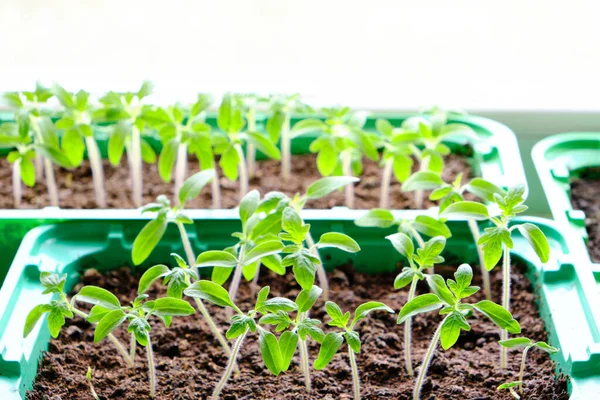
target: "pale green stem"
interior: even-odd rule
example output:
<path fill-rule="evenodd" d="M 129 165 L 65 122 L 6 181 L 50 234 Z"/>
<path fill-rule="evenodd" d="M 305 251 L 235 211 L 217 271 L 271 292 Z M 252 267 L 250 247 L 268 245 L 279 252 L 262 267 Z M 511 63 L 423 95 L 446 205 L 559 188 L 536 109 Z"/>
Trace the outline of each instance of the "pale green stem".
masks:
<path fill-rule="evenodd" d="M 511 395 L 512 395 L 514 399 L 518 400 L 522 399 L 521 398 L 518 393 L 517 393 L 513 390 L 515 389 L 511 387 L 510 389 L 509 387 L 509 391 Z"/>
<path fill-rule="evenodd" d="M 484 257 L 482 247 L 478 243 L 480 235 L 480 231 L 477 223 L 475 220 L 469 219 L 468 224 L 472 234 L 475 244 L 479 260 L 480 268 L 481 272 L 484 291 L 487 300 L 491 300 L 491 287 L 489 273 L 485 266 Z"/>
<path fill-rule="evenodd" d="M 247 328 L 244 333 L 237 340 L 233 348 L 225 371 L 214 391 L 212 396 L 213 400 L 217 400 L 223 388 L 229 379 L 236 364 L 236 360 L 241 348 L 241 346 L 248 332 Z"/>
<path fill-rule="evenodd" d="M 229 294 L 231 301 L 235 302 L 241 279 L 243 270 L 242 262 L 245 255 L 246 249 L 246 244 L 241 244 L 238 258 L 238 262 L 235 268 L 233 278 L 229 288 Z"/>
<path fill-rule="evenodd" d="M 85 136 L 85 141 L 92 174 L 94 188 L 97 206 L 100 208 L 106 208 L 107 206 L 104 185 L 104 179 L 102 159 L 96 142 L 93 136 Z"/>
<path fill-rule="evenodd" d="M 190 242 L 189 237 L 183 223 L 179 222 L 175 222 L 179 230 L 181 239 L 183 244 L 186 255 L 187 260 L 190 267 L 191 268 L 195 269 L 198 277 L 200 276 L 198 268 L 196 268 L 196 258 Z"/>
<path fill-rule="evenodd" d="M 389 208 L 390 201 L 389 194 L 391 179 L 393 168 L 393 164 L 394 160 L 391 157 L 385 161 L 384 168 L 382 173 L 382 177 L 380 195 L 380 207 L 385 209 Z"/>
<path fill-rule="evenodd" d="M 352 165 L 352 154 L 350 149 L 343 151 L 341 155 L 342 159 L 342 165 L 343 175 L 348 176 L 353 176 Z M 344 186 L 346 206 L 351 209 L 354 208 L 355 204 L 354 188 L 353 184 L 348 184 Z"/>
<path fill-rule="evenodd" d="M 235 148 L 237 152 L 240 159 L 238 166 L 239 172 L 239 198 L 240 200 L 247 194 L 249 185 L 249 180 L 248 176 L 246 163 L 244 154 L 241 145 L 237 144 L 236 143 Z"/>
<path fill-rule="evenodd" d="M 511 275 L 510 270 L 510 250 L 504 243 L 503 266 L 503 286 L 502 307 L 510 312 L 510 279 Z M 508 348 L 501 346 L 501 368 L 507 368 L 507 358 Z M 501 340 L 508 340 L 508 331 L 503 329 L 501 332 Z"/>
<path fill-rule="evenodd" d="M 91 379 L 87 379 L 90 389 L 90 391 L 94 400 L 100 400 L 100 399 L 96 391 L 95 390 L 94 386 Z"/>
<path fill-rule="evenodd" d="M 148 363 L 149 376 L 150 390 L 150 397 L 154 399 L 156 392 L 156 374 L 151 339 L 148 333 L 148 345 L 146 346 Z"/>
<path fill-rule="evenodd" d="M 306 236 L 305 240 L 310 251 L 317 259 L 318 257 L 319 263 L 316 269 L 320 285 L 323 291 L 323 297 L 324 301 L 328 301 L 328 294 L 329 290 L 328 281 L 325 269 L 319 252 L 315 245 L 314 240 L 312 236 L 309 232 Z"/>
<path fill-rule="evenodd" d="M 137 342 L 135 335 L 132 333 L 131 332 L 130 347 L 130 351 L 129 355 L 132 362 L 133 363 L 134 363 L 135 357 L 136 352 Z"/>
<path fill-rule="evenodd" d="M 348 347 L 348 351 L 350 363 L 352 371 L 353 380 L 353 384 L 354 400 L 360 400 L 360 382 L 359 375 L 354 352 L 349 345 Z"/>
<path fill-rule="evenodd" d="M 427 370 L 439 341 L 441 333 L 441 328 L 444 323 L 444 321 L 449 317 L 445 317 L 443 321 L 439 325 L 436 330 L 428 348 L 426 352 L 416 381 L 414 390 L 413 395 L 413 400 L 420 400 L 420 393 L 423 385 Z"/>
<path fill-rule="evenodd" d="M 13 194 L 14 204 L 15 208 L 20 208 L 21 204 L 22 196 L 22 188 L 21 177 L 20 166 L 21 160 L 19 159 L 13 163 L 12 168 L 12 176 Z"/>
<path fill-rule="evenodd" d="M 45 156 L 44 162 L 46 181 L 50 202 L 52 206 L 57 207 L 59 206 L 58 190 L 55 178 L 53 166 L 50 160 Z"/>
<path fill-rule="evenodd" d="M 185 143 L 180 143 L 178 146 L 177 156 L 175 168 L 174 185 L 174 193 L 176 204 L 180 206 L 179 196 L 179 192 L 185 180 L 187 172 L 187 161 L 188 157 L 187 144 Z"/>
<path fill-rule="evenodd" d="M 416 209 L 421 209 L 423 208 L 424 196 L 424 190 L 418 190 L 416 191 L 415 192 L 415 198 L 414 196 Z M 419 170 L 419 172 L 425 171 L 428 169 L 430 157 L 425 157 L 425 158 L 421 160 Z"/>
<path fill-rule="evenodd" d="M 289 113 L 286 113 L 282 127 L 281 136 L 281 160 L 282 170 L 281 168 L 282 177 L 284 182 L 288 182 L 291 176 L 291 148 L 290 125 L 290 117 Z"/>
<path fill-rule="evenodd" d="M 308 347 L 306 342 L 300 339 L 298 343 L 300 356 L 300 364 L 302 372 L 304 376 L 305 382 L 305 389 L 307 393 L 311 393 L 311 381 L 309 365 L 308 351 Z"/>
<path fill-rule="evenodd" d="M 132 189 L 133 201 L 136 208 L 142 207 L 142 183 L 143 185 L 142 168 L 141 143 L 141 134 L 138 128 L 133 124 L 132 129 L 130 152 L 127 157 L 130 157 L 130 163 L 132 175 Z"/>
<path fill-rule="evenodd" d="M 526 357 L 530 347 L 525 347 L 524 351 L 523 351 L 520 369 L 519 376 L 519 380 L 521 383 L 519 386 L 519 391 L 522 396 L 523 392 L 524 372 L 526 364 Z"/>
<path fill-rule="evenodd" d="M 246 155 L 248 172 L 249 178 L 253 178 L 256 173 L 256 149 L 253 143 L 247 141 Z M 256 132 L 256 117 L 254 109 L 250 109 L 247 114 L 248 128 L 248 132 Z"/>
<path fill-rule="evenodd" d="M 40 154 L 36 152 L 35 159 L 34 158 L 35 167 L 35 171 L 36 181 L 40 181 L 42 180 L 44 175 L 43 172 L 43 156 Z"/>
<path fill-rule="evenodd" d="M 405 360 L 405 364 L 406 370 L 409 376 L 412 377 L 414 376 L 414 372 L 412 366 L 412 318 L 410 317 L 405 320 L 404 329 L 404 340 Z M 418 279 L 416 276 L 414 276 L 409 290 L 408 296 L 407 303 L 413 299 L 415 295 Z"/>
<path fill-rule="evenodd" d="M 221 195 L 219 181 L 219 174 L 217 164 L 213 162 L 214 177 L 211 182 L 212 204 L 213 209 L 221 209 Z M 199 165 L 201 171 L 203 170 L 202 165 Z"/>

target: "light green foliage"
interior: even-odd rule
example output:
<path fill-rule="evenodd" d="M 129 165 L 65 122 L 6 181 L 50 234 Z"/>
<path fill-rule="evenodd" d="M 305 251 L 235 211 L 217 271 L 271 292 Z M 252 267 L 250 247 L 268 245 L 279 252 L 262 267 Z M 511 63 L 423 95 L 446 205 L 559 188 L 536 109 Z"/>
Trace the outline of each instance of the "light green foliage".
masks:
<path fill-rule="evenodd" d="M 404 233 L 397 233 L 386 237 L 392 244 L 396 250 L 408 260 L 408 266 L 404 267 L 400 273 L 396 278 L 394 284 L 395 289 L 400 289 L 411 283 L 416 278 L 420 280 L 425 279 L 424 269 L 429 268 L 444 261 L 444 258 L 440 255 L 444 249 L 447 240 L 441 236 L 434 237 L 425 243 L 423 247 L 419 248 L 415 251 L 412 239 Z"/>
<path fill-rule="evenodd" d="M 377 208 L 369 211 L 354 221 L 356 225 L 362 227 L 370 227 L 389 228 L 393 226 L 397 226 L 399 232 L 417 240 L 422 240 L 420 234 L 431 237 L 440 236 L 447 238 L 451 237 L 451 233 L 445 222 L 445 219 L 438 219 L 425 215 L 419 215 L 414 220 L 400 219 L 396 219 L 390 210 Z"/>

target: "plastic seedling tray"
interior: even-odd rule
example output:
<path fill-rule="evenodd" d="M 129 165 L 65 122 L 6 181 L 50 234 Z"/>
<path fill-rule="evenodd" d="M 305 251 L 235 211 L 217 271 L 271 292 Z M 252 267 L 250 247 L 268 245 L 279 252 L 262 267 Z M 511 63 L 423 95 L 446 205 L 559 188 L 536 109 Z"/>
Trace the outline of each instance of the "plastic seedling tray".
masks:
<path fill-rule="evenodd" d="M 37 227 L 27 234 L 21 245 L 0 293 L 0 392 L 3 400 L 23 399 L 27 389 L 31 387 L 36 375 L 38 362 L 50 339 L 48 328 L 45 322 L 37 326 L 27 339 L 22 339 L 21 334 L 27 312 L 36 304 L 48 299 L 39 283 L 39 275 L 42 270 L 68 274 L 67 291 L 77 282 L 83 269 L 93 267 L 102 271 L 130 264 L 130 252 L 133 239 L 145 221 L 141 218 L 137 220 L 99 220 L 83 222 L 73 222 Z M 600 303 L 597 298 L 595 281 L 591 271 L 575 263 L 567 241 L 555 223 L 541 219 L 529 218 L 520 220 L 537 224 L 549 238 L 553 254 L 549 262 L 543 266 L 536 262 L 536 256 L 522 237 L 516 236 L 513 256 L 527 264 L 530 278 L 539 294 L 539 308 L 549 334 L 550 342 L 562 350 L 553 356 L 558 372 L 570 376 L 569 389 L 573 399 L 593 399 L 600 390 L 600 337 L 598 325 Z M 378 273 L 394 269 L 399 256 L 383 237 L 393 231 L 354 226 L 353 219 L 363 212 L 353 211 L 345 218 L 315 219 L 315 212 L 307 211 L 303 216 L 313 227 L 315 236 L 330 230 L 344 232 L 355 238 L 363 249 L 356 256 L 334 251 L 325 253 L 326 267 L 331 268 L 351 260 L 356 269 L 363 272 Z M 212 218 L 200 218 L 187 228 L 196 252 L 224 247 L 232 243 L 231 233 L 240 227 L 235 213 L 216 213 Z M 460 256 L 462 260 L 474 262 L 475 249 L 466 222 L 450 221 L 454 237 L 448 241 L 446 257 Z M 170 252 L 182 252 L 177 231 L 171 228 L 142 268 L 161 262 L 170 261 Z M 410 213 L 401 214 L 408 218 L 416 214 Z"/>
<path fill-rule="evenodd" d="M 571 203 L 570 180 L 578 175 L 587 168 L 600 166 L 600 133 L 566 133 L 549 137 L 536 144 L 532 151 L 532 157 L 540 179 L 554 219 L 569 232 L 578 238 L 577 245 L 581 247 L 580 257 L 581 263 L 592 264 L 585 243 L 588 237 L 585 227 L 585 213 L 580 210 L 574 210 Z M 600 274 L 600 264 L 596 264 L 594 268 L 595 274 Z"/>

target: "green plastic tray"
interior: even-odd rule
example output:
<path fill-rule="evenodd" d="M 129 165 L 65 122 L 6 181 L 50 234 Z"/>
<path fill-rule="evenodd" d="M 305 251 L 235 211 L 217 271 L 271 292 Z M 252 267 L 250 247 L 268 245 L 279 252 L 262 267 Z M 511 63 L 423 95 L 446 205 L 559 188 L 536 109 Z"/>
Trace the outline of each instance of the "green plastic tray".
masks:
<path fill-rule="evenodd" d="M 133 239 L 144 223 L 144 218 L 136 220 L 100 220 L 83 222 L 73 222 L 37 227 L 26 235 L 0 292 L 0 393 L 3 400 L 20 399 L 32 384 L 42 352 L 46 349 L 50 338 L 46 322 L 38 325 L 27 339 L 22 339 L 21 332 L 27 312 L 36 304 L 49 300 L 38 280 L 40 271 L 49 271 L 68 274 L 67 291 L 77 282 L 83 269 L 92 267 L 105 270 L 130 264 L 130 252 Z M 597 295 L 594 283 L 596 278 L 589 269 L 582 268 L 573 261 L 573 255 L 569 250 L 570 244 L 553 222 L 535 218 L 520 219 L 536 224 L 548 235 L 552 250 L 552 258 L 544 266 L 536 262 L 536 256 L 522 237 L 516 237 L 513 255 L 527 264 L 530 278 L 539 294 L 539 308 L 550 336 L 550 342 L 562 350 L 552 357 L 556 362 L 557 372 L 570 376 L 569 388 L 572 399 L 594 399 L 600 391 L 600 356 Z M 328 230 L 344 232 L 355 238 L 363 249 L 356 256 L 330 249 L 323 257 L 329 269 L 350 259 L 358 270 L 373 273 L 393 270 L 399 257 L 384 237 L 393 231 L 370 228 L 357 228 L 352 221 L 358 212 L 352 212 L 345 218 L 314 219 L 315 213 L 308 211 L 302 216 L 313 226 L 315 237 Z M 195 252 L 225 247 L 233 242 L 230 233 L 240 227 L 234 212 L 196 220 L 194 225 L 187 227 Z M 454 237 L 448 241 L 446 256 L 449 261 L 461 256 L 461 261 L 475 262 L 476 252 L 466 222 L 450 221 Z M 176 230 L 168 230 L 163 240 L 142 268 L 160 262 L 170 262 L 169 252 L 182 252 Z"/>
<path fill-rule="evenodd" d="M 585 223 L 586 216 L 583 211 L 573 209 L 571 202 L 570 180 L 578 175 L 587 168 L 600 166 L 600 133 L 589 132 L 591 133 L 568 133 L 551 136 L 537 143 L 532 150 L 532 157 L 540 179 L 554 219 L 569 232 L 578 238 L 577 245 L 581 244 L 581 261 L 588 264 L 592 263 L 585 245 L 588 239 Z M 596 264 L 594 268 L 595 272 L 600 274 L 600 265 Z"/>

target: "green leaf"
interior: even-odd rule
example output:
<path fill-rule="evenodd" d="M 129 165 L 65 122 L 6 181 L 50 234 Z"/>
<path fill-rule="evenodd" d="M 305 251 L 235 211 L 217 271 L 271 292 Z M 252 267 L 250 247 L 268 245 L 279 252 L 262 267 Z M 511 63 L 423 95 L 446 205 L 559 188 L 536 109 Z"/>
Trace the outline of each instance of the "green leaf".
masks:
<path fill-rule="evenodd" d="M 211 276 L 211 280 L 217 284 L 222 285 L 225 283 L 234 271 L 234 268 L 228 267 L 213 267 Z"/>
<path fill-rule="evenodd" d="M 156 265 L 150 268 L 146 271 L 144 273 L 141 277 L 139 281 L 138 288 L 138 294 L 142 294 L 146 292 L 152 284 L 152 283 L 168 274 L 171 270 L 165 265 Z"/>
<path fill-rule="evenodd" d="M 440 175 L 434 172 L 426 171 L 420 171 L 422 172 L 417 172 L 412 175 L 407 179 L 406 179 L 402 185 L 402 190 L 406 192 L 410 191 L 423 190 L 429 190 L 434 189 L 444 184 L 444 183 Z"/>
<path fill-rule="evenodd" d="M 151 145 L 145 140 L 142 138 L 140 142 L 141 148 L 141 154 L 143 162 L 147 163 L 148 164 L 154 164 L 156 161 L 157 157 L 155 152 Z"/>
<path fill-rule="evenodd" d="M 132 260 L 135 265 L 139 265 L 146 260 L 151 253 L 158 244 L 166 230 L 168 222 L 165 218 L 160 218 L 149 221 L 140 232 L 134 241 L 132 249 Z"/>
<path fill-rule="evenodd" d="M 225 307 L 232 307 L 237 311 L 239 310 L 231 300 L 227 291 L 221 286 L 213 282 L 205 280 L 200 280 L 195 282 L 186 289 L 184 291 L 186 296 L 197 298 L 208 301 L 218 306 Z"/>
<path fill-rule="evenodd" d="M 258 292 L 257 296 L 257 300 L 255 305 L 255 309 L 261 309 L 263 305 L 266 300 L 270 290 L 270 286 L 265 286 Z"/>
<path fill-rule="evenodd" d="M 131 126 L 126 123 L 120 122 L 115 125 L 111 134 L 109 138 L 108 145 L 108 155 L 110 163 L 114 166 L 120 165 L 119 164 L 124 151 L 125 145 L 125 138 L 131 134 Z"/>
<path fill-rule="evenodd" d="M 236 181 L 238 178 L 238 166 L 241 161 L 240 157 L 234 146 L 229 146 L 221 156 L 219 163 L 222 169 L 224 174 L 229 180 Z"/>
<path fill-rule="evenodd" d="M 44 294 L 55 293 L 59 293 L 63 292 L 66 281 L 67 274 L 60 276 L 58 274 L 45 271 L 40 273 L 40 284 L 46 289 L 41 293 Z"/>
<path fill-rule="evenodd" d="M 148 96 L 153 93 L 154 86 L 152 82 L 151 81 L 145 80 L 139 90 L 137 94 L 138 98 L 141 99 Z"/>
<path fill-rule="evenodd" d="M 274 334 L 261 329 L 259 337 L 259 345 L 264 363 L 271 373 L 278 377 L 282 369 L 283 357 L 277 339 Z"/>
<path fill-rule="evenodd" d="M 36 147 L 44 156 L 52 161 L 52 163 L 56 164 L 64 168 L 69 168 L 73 167 L 69 158 L 66 154 L 61 151 L 57 148 L 51 147 L 47 145 L 40 145 Z"/>
<path fill-rule="evenodd" d="M 321 321 L 314 319 L 310 319 L 306 318 L 298 326 L 298 333 L 301 340 L 306 340 L 307 336 L 311 337 L 314 340 L 319 343 L 323 342 L 325 335 L 323 331 L 319 327 Z"/>
<path fill-rule="evenodd" d="M 305 119 L 298 122 L 292 127 L 291 132 L 291 139 L 293 139 L 307 133 L 314 132 L 320 132 L 325 130 L 329 127 L 323 121 L 316 119 Z"/>
<path fill-rule="evenodd" d="M 359 181 L 359 179 L 354 177 L 348 176 L 337 176 L 333 177 L 327 177 L 319 179 L 314 182 L 308 186 L 306 194 L 306 199 L 317 199 L 322 198 L 339 189 L 349 184 L 355 183 Z"/>
<path fill-rule="evenodd" d="M 414 268 L 406 267 L 405 267 L 400 274 L 397 275 L 394 282 L 394 288 L 396 289 L 400 289 L 411 283 L 414 278 L 416 272 L 412 269 Z"/>
<path fill-rule="evenodd" d="M 435 274 L 426 277 L 427 282 L 431 290 L 438 298 L 442 300 L 447 304 L 451 306 L 455 304 L 456 300 L 451 292 L 448 288 L 442 276 Z"/>
<path fill-rule="evenodd" d="M 317 168 L 322 176 L 330 176 L 334 171 L 338 163 L 338 155 L 331 143 L 326 143 L 321 148 L 318 153 L 317 160 Z"/>
<path fill-rule="evenodd" d="M 97 343 L 104 339 L 105 337 L 119 326 L 126 320 L 127 316 L 125 312 L 120 309 L 116 309 L 111 311 L 104 316 L 99 322 L 95 329 L 94 336 L 94 343 Z"/>
<path fill-rule="evenodd" d="M 268 157 L 272 159 L 279 160 L 281 159 L 281 155 L 280 151 L 275 144 L 262 134 L 254 132 L 245 132 L 248 136 L 248 141 L 253 144 L 254 144 L 256 148 Z"/>
<path fill-rule="evenodd" d="M 513 338 L 505 340 L 500 340 L 498 343 L 502 346 L 507 348 L 511 348 L 528 347 L 533 345 L 533 342 L 529 339 L 525 337 L 516 337 L 518 338 Z"/>
<path fill-rule="evenodd" d="M 244 334 L 249 328 L 249 318 L 244 316 L 234 315 L 232 318 L 232 323 L 230 327 L 226 333 L 226 338 L 230 340 L 238 337 Z"/>
<path fill-rule="evenodd" d="M 441 218 L 467 219 L 484 220 L 489 218 L 489 214 L 486 206 L 480 203 L 471 201 L 462 201 L 449 205 L 440 215 Z"/>
<path fill-rule="evenodd" d="M 233 107 L 232 100 L 232 96 L 230 93 L 226 93 L 223 97 L 218 111 L 217 120 L 218 127 L 224 132 L 228 133 L 230 130 L 232 109 Z"/>
<path fill-rule="evenodd" d="M 206 169 L 199 172 L 186 179 L 181 188 L 178 195 L 180 200 L 181 205 L 186 203 L 186 202 L 195 198 L 199 195 L 203 188 L 214 179 L 215 175 L 215 170 L 211 168 L 210 169 Z"/>
<path fill-rule="evenodd" d="M 262 264 L 269 269 L 279 275 L 284 275 L 286 271 L 285 267 L 282 265 L 282 261 L 281 256 L 277 254 L 273 254 L 262 258 L 261 261 Z"/>
<path fill-rule="evenodd" d="M 165 143 L 160 154 L 158 168 L 159 174 L 165 183 L 171 181 L 173 167 L 174 167 L 177 157 L 179 143 L 176 139 L 172 139 Z"/>
<path fill-rule="evenodd" d="M 291 254 L 285 257 L 282 261 L 282 265 L 286 266 L 293 265 L 293 272 L 296 280 L 303 290 L 309 290 L 313 285 L 315 280 L 316 266 L 316 262 L 310 258 L 310 255 L 303 252 L 296 252 L 298 253 Z"/>
<path fill-rule="evenodd" d="M 25 324 L 23 332 L 23 338 L 26 338 L 32 331 L 37 323 L 44 313 L 48 312 L 52 309 L 48 305 L 42 304 L 34 307 L 29 313 L 26 318 Z"/>
<path fill-rule="evenodd" d="M 186 301 L 181 299 L 171 297 L 157 298 L 154 303 L 154 307 L 152 313 L 153 314 L 159 317 L 172 316 L 186 316 L 194 314 L 195 312 L 194 308 Z"/>
<path fill-rule="evenodd" d="M 281 353 L 281 370 L 286 371 L 288 370 L 292 359 L 298 344 L 299 337 L 295 332 L 287 331 L 281 334 L 279 341 L 279 346 Z"/>
<path fill-rule="evenodd" d="M 470 330 L 470 327 L 465 318 L 461 313 L 457 312 L 453 312 L 445 318 L 440 329 L 441 329 L 440 339 L 441 343 L 443 349 L 446 350 L 453 346 L 457 341 L 461 331 L 461 329 L 466 330 Z"/>
<path fill-rule="evenodd" d="M 60 310 L 53 308 L 49 313 L 47 318 L 49 330 L 52 337 L 56 338 L 60 332 L 60 329 L 64 326 L 65 322 L 65 316 Z"/>
<path fill-rule="evenodd" d="M 506 191 L 492 183 L 481 178 L 474 178 L 466 185 L 466 189 L 471 193 L 481 198 L 486 202 L 490 202 L 494 201 L 494 194 L 497 194 L 501 196 L 506 196 Z"/>
<path fill-rule="evenodd" d="M 372 209 L 362 216 L 355 220 L 355 224 L 360 227 L 371 227 L 388 228 L 398 223 L 397 222 L 393 215 L 389 210 L 383 209 Z"/>
<path fill-rule="evenodd" d="M 22 182 L 29 187 L 33 187 L 35 184 L 35 170 L 33 162 L 28 158 L 22 157 L 19 165 L 21 177 Z"/>
<path fill-rule="evenodd" d="M 142 346 L 148 346 L 149 342 L 149 333 L 151 329 L 149 322 L 145 319 L 141 317 L 138 317 L 130 321 L 128 328 L 128 333 L 133 333 L 135 337 L 137 342 Z"/>
<path fill-rule="evenodd" d="M 112 310 L 103 307 L 99 305 L 96 305 L 92 307 L 92 308 L 86 319 L 87 321 L 91 323 L 96 323 L 103 319 L 102 318 L 112 311 Z"/>
<path fill-rule="evenodd" d="M 317 286 L 313 285 L 309 290 L 302 290 L 298 295 L 296 299 L 296 303 L 298 307 L 298 312 L 306 312 L 310 310 L 313 306 L 318 298 L 322 294 L 323 290 Z"/>
<path fill-rule="evenodd" d="M 351 253 L 355 253 L 360 251 L 360 247 L 357 242 L 350 237 L 344 234 L 336 232 L 330 232 L 322 235 L 319 241 L 316 245 L 317 248 L 321 248 L 334 247 L 341 250 Z"/>
<path fill-rule="evenodd" d="M 441 236 L 445 238 L 448 238 L 452 236 L 451 232 L 445 222 L 442 222 L 432 217 L 424 215 L 418 215 L 415 219 L 411 225 L 420 233 L 430 237 Z"/>
<path fill-rule="evenodd" d="M 280 236 L 285 240 L 293 241 L 297 244 L 302 243 L 305 239 L 309 231 L 311 225 L 306 225 L 302 220 L 296 211 L 291 207 L 286 207 L 283 212 L 282 219 L 282 228 L 288 235 L 284 236 Z"/>
<path fill-rule="evenodd" d="M 243 197 L 240 202 L 239 209 L 239 215 L 243 226 L 245 226 L 247 221 L 256 211 L 258 207 L 260 200 L 260 193 L 256 190 L 252 190 Z"/>
<path fill-rule="evenodd" d="M 327 301 L 325 305 L 326 311 L 329 317 L 334 321 L 343 321 L 344 317 L 344 314 L 340 308 L 336 303 L 329 301 Z"/>
<path fill-rule="evenodd" d="M 513 382 L 505 383 L 498 386 L 497 389 L 498 390 L 505 389 L 509 389 L 517 387 L 522 385 L 524 383 L 521 381 L 515 381 Z"/>
<path fill-rule="evenodd" d="M 402 233 L 397 233 L 384 237 L 389 240 L 397 251 L 402 255 L 408 259 L 412 259 L 414 251 L 414 245 L 412 239 L 407 236 L 406 234 Z"/>
<path fill-rule="evenodd" d="M 387 120 L 386 119 L 378 118 L 375 125 L 378 132 L 385 136 L 391 136 L 393 132 L 393 127 L 391 123 Z"/>
<path fill-rule="evenodd" d="M 417 254 L 413 257 L 414 261 L 418 264 L 423 268 L 430 267 L 436 264 L 444 261 L 444 258 L 440 256 L 446 244 L 446 239 L 442 236 L 436 236 L 427 241 L 422 248 L 417 249 Z"/>
<path fill-rule="evenodd" d="M 236 266 L 238 262 L 237 258 L 227 251 L 222 251 L 210 250 L 202 253 L 198 256 L 196 262 L 195 267 L 207 267 L 211 266 L 226 267 L 232 267 Z"/>
<path fill-rule="evenodd" d="M 242 265 L 248 265 L 260 260 L 264 257 L 275 254 L 279 253 L 284 247 L 283 243 L 277 240 L 273 240 L 271 241 L 267 241 L 259 244 L 246 253 L 242 262 Z"/>
<path fill-rule="evenodd" d="M 365 318 L 366 318 L 369 313 L 373 311 L 385 311 L 393 314 L 395 311 L 383 303 L 374 301 L 370 301 L 360 305 L 356 309 L 354 318 L 351 324 L 351 328 L 355 326 L 356 323 Z"/>
<path fill-rule="evenodd" d="M 532 247 L 542 263 L 546 263 L 549 259 L 550 253 L 550 247 L 548 241 L 546 237 L 543 233 L 537 226 L 530 223 L 525 223 L 516 226 L 518 230 L 529 243 L 531 247 Z"/>
<path fill-rule="evenodd" d="M 487 316 L 493 322 L 501 328 L 506 330 L 510 333 L 515 334 L 519 334 L 521 330 L 519 323 L 513 318 L 509 311 L 498 305 L 488 300 L 483 300 L 473 305 L 475 309 Z"/>
<path fill-rule="evenodd" d="M 345 331 L 344 336 L 347 342 L 349 347 L 356 353 L 359 353 L 361 348 L 360 336 L 359 336 L 358 332 L 352 330 L 350 331 Z"/>
<path fill-rule="evenodd" d="M 80 134 L 76 129 L 68 129 L 62 139 L 62 149 L 66 154 L 70 161 L 73 166 L 77 166 L 81 164 L 84 155 L 85 149 L 85 145 L 83 139 Z"/>
<path fill-rule="evenodd" d="M 276 297 L 271 299 L 265 300 L 261 308 L 271 313 L 276 313 L 281 310 L 288 313 L 297 310 L 297 306 L 296 303 L 286 298 Z"/>
<path fill-rule="evenodd" d="M 539 341 L 534 344 L 535 348 L 539 349 L 546 352 L 550 354 L 552 354 L 556 353 L 560 351 L 558 348 L 551 346 L 546 343 L 542 341 Z"/>
<path fill-rule="evenodd" d="M 52 87 L 52 92 L 60 102 L 62 106 L 68 109 L 72 109 L 76 108 L 75 102 L 71 94 L 64 89 L 63 87 L 58 84 L 54 84 L 53 89 Z"/>
<path fill-rule="evenodd" d="M 323 369 L 326 367 L 342 345 L 344 340 L 342 334 L 331 332 L 326 335 L 321 344 L 318 356 L 314 363 L 314 369 L 318 371 Z"/>
<path fill-rule="evenodd" d="M 484 265 L 488 271 L 493 269 L 498 263 L 502 256 L 503 248 L 503 243 L 508 243 L 512 248 L 512 241 L 510 237 L 510 232 L 504 228 L 498 227 L 486 228 L 484 233 L 481 236 L 477 243 L 480 245 L 484 254 Z"/>
<path fill-rule="evenodd" d="M 412 158 L 405 155 L 395 155 L 393 162 L 393 171 L 394 175 L 399 182 L 405 182 L 409 178 L 412 171 L 413 162 Z"/>
<path fill-rule="evenodd" d="M 112 310 L 120 309 L 121 305 L 117 297 L 109 291 L 99 287 L 93 286 L 83 286 L 80 290 L 75 296 L 77 301 L 79 301 L 95 305 L 99 305 L 105 308 Z"/>
<path fill-rule="evenodd" d="M 397 324 L 401 324 L 407 319 L 415 315 L 432 311 L 436 310 L 444 306 L 445 304 L 438 296 L 433 293 L 428 293 L 416 297 L 403 306 L 399 313 Z"/>

